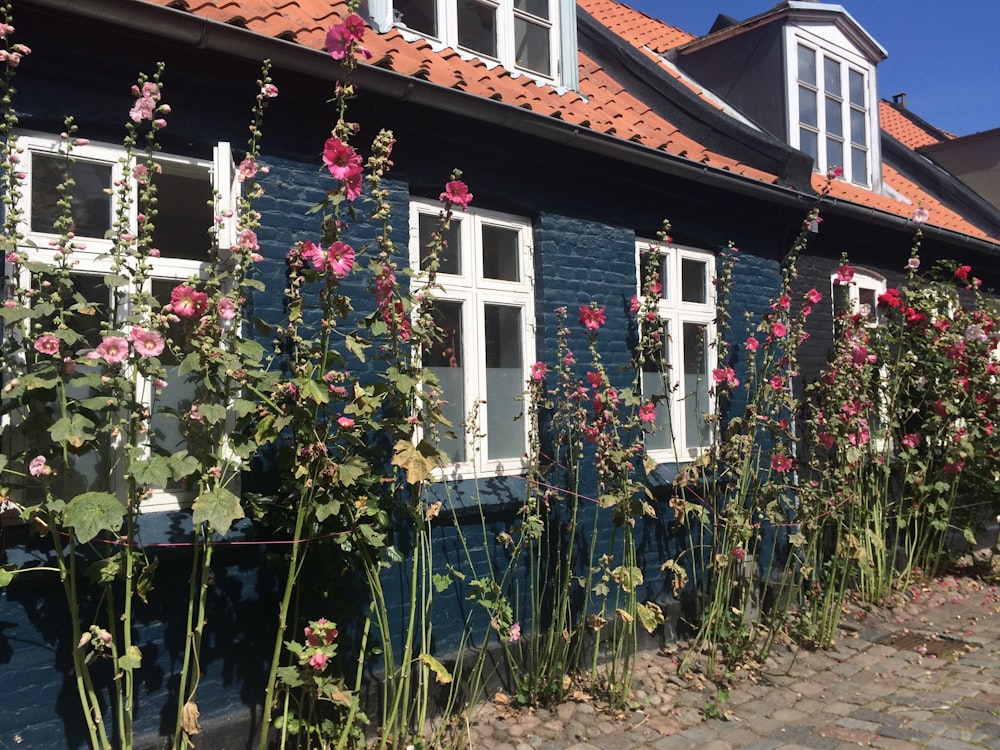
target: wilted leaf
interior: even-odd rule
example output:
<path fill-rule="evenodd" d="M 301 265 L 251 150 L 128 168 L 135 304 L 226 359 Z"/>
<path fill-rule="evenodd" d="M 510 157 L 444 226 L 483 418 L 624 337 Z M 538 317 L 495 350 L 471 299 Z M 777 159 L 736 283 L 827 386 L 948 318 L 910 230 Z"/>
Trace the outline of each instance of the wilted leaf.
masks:
<path fill-rule="evenodd" d="M 662 625 L 665 621 L 663 613 L 660 607 L 652 602 L 637 604 L 637 613 L 640 623 L 645 630 L 650 633 L 654 632 L 658 626 Z"/>
<path fill-rule="evenodd" d="M 64 521 L 67 526 L 73 527 L 77 537 L 81 543 L 89 542 L 103 530 L 115 533 L 121 528 L 125 514 L 124 506 L 113 494 L 102 492 L 88 492 L 74 497 L 67 505 L 64 511 Z"/>
<path fill-rule="evenodd" d="M 426 665 L 434 672 L 436 682 L 440 684 L 448 684 L 453 680 L 452 676 L 445 666 L 439 662 L 436 658 L 426 653 L 422 653 L 419 658 Z"/>
<path fill-rule="evenodd" d="M 429 522 L 436 518 L 439 514 L 442 506 L 442 501 L 437 501 L 428 505 L 425 511 L 425 521 Z"/>
<path fill-rule="evenodd" d="M 421 441 L 415 446 L 411 441 L 403 439 L 397 442 L 394 447 L 394 456 L 391 464 L 407 470 L 407 482 L 414 484 L 427 480 L 438 463 L 439 457 L 438 451 L 426 441 Z"/>
<path fill-rule="evenodd" d="M 181 728 L 185 736 L 185 743 L 191 747 L 195 746 L 190 737 L 200 733 L 201 729 L 199 721 L 200 712 L 196 704 L 192 701 L 189 701 L 183 706 L 180 719 Z"/>
<path fill-rule="evenodd" d="M 148 603 L 148 595 L 154 589 L 153 582 L 154 575 L 159 563 L 159 558 L 153 558 L 143 569 L 138 578 L 136 586 L 136 593 L 143 603 Z"/>

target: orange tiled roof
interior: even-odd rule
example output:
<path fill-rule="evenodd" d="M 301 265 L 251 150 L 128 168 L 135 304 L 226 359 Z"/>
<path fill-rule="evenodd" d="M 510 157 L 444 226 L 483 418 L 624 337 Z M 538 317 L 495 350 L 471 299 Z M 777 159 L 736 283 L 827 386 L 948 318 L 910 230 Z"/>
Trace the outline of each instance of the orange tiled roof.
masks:
<path fill-rule="evenodd" d="M 917 124 L 914 120 L 908 117 L 887 101 L 881 100 L 879 104 L 879 115 L 881 129 L 911 149 L 914 149 L 943 141 L 940 137 Z"/>
<path fill-rule="evenodd" d="M 575 92 L 540 83 L 529 76 L 517 74 L 448 49 L 435 49 L 426 39 L 407 40 L 396 28 L 384 34 L 366 33 L 363 44 L 374 54 L 370 64 L 440 85 L 527 109 L 714 167 L 772 183 L 777 177 L 712 152 L 680 133 L 674 125 L 627 92 L 593 61 L 579 54 L 580 92 Z M 348 15 L 346 0 L 145 0 L 150 3 L 178 8 L 220 22 L 238 25 L 250 31 L 295 42 L 313 49 L 322 50 L 327 28 Z M 686 42 L 693 37 L 630 9 L 626 10 L 645 19 L 647 41 L 658 50 Z M 612 0 L 589 0 L 584 7 L 610 12 L 619 5 Z M 632 15 L 621 17 L 630 22 Z"/>
<path fill-rule="evenodd" d="M 696 38 L 695 36 L 647 15 L 615 0 L 577 0 L 577 5 L 610 30 L 636 47 L 642 49 L 648 49 L 659 54 L 686 43 Z"/>

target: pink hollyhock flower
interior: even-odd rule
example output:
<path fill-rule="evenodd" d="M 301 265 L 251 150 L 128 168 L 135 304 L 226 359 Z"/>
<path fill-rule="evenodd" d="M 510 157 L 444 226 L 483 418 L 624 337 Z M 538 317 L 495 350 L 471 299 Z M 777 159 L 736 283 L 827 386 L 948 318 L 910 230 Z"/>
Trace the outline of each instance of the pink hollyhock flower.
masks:
<path fill-rule="evenodd" d="M 784 378 L 780 375 L 774 375 L 770 380 L 770 384 L 772 388 L 776 390 L 781 389 L 784 385 Z"/>
<path fill-rule="evenodd" d="M 780 338 L 786 335 L 787 331 L 787 327 L 783 322 L 779 321 L 775 321 L 771 328 L 771 333 L 775 338 Z"/>
<path fill-rule="evenodd" d="M 359 197 L 363 188 L 363 172 L 361 166 L 357 165 L 352 167 L 349 171 L 345 179 L 345 189 L 348 200 L 353 201 Z"/>
<path fill-rule="evenodd" d="M 445 187 L 445 192 L 440 194 L 439 200 L 446 204 L 453 204 L 461 207 L 466 210 L 473 198 L 473 194 L 469 193 L 466 183 L 460 180 L 452 180 L 447 183 Z"/>
<path fill-rule="evenodd" d="M 958 267 L 955 272 L 955 277 L 962 281 L 966 281 L 968 278 L 968 276 L 972 269 L 970 265 L 964 265 Z"/>
<path fill-rule="evenodd" d="M 342 416 L 337 419 L 338 425 L 342 428 L 349 428 L 354 426 L 355 420 L 349 417 Z"/>
<path fill-rule="evenodd" d="M 813 304 L 817 304 L 823 299 L 823 295 L 814 288 L 811 288 L 806 294 L 806 298 Z"/>
<path fill-rule="evenodd" d="M 324 144 L 323 161 L 330 173 L 335 179 L 346 180 L 351 170 L 361 170 L 361 157 L 352 147 L 336 138 L 330 137 Z"/>
<path fill-rule="evenodd" d="M 785 455 L 773 455 L 771 461 L 772 469 L 778 472 L 785 473 L 791 470 L 792 466 L 792 459 Z"/>
<path fill-rule="evenodd" d="M 533 364 L 531 368 L 531 379 L 535 381 L 540 381 L 544 379 L 547 373 L 547 365 L 543 362 L 540 361 Z"/>
<path fill-rule="evenodd" d="M 152 120 L 159 98 L 159 90 L 157 85 L 152 82 L 147 82 L 143 84 L 141 92 L 137 86 L 133 86 L 133 93 L 137 98 L 135 103 L 129 113 L 131 119 L 135 122 L 139 122 L 143 120 Z"/>
<path fill-rule="evenodd" d="M 656 409 L 654 404 L 650 403 L 647 403 L 640 406 L 639 413 L 639 418 L 641 422 L 655 422 L 656 418 Z"/>
<path fill-rule="evenodd" d="M 274 84 L 268 83 L 263 85 L 261 89 L 261 94 L 266 98 L 274 98 L 278 96 L 278 88 Z"/>
<path fill-rule="evenodd" d="M 34 477 L 37 477 L 42 475 L 51 473 L 51 468 L 47 466 L 47 460 L 43 455 L 38 455 L 31 460 L 29 464 L 29 474 Z"/>
<path fill-rule="evenodd" d="M 236 314 L 236 307 L 234 301 L 227 297 L 221 297 L 217 304 L 216 310 L 219 317 L 224 320 L 231 320 L 235 318 Z"/>
<path fill-rule="evenodd" d="M 14 28 L 12 25 L 4 23 L 0 23 L 0 39 L 4 39 L 14 32 Z"/>
<path fill-rule="evenodd" d="M 361 41 L 365 33 L 366 29 L 363 19 L 356 13 L 351 13 L 344 21 L 342 25 L 347 35 L 354 41 Z"/>
<path fill-rule="evenodd" d="M 240 230 L 239 237 L 240 246 L 253 252 L 259 251 L 258 239 L 256 234 L 251 228 L 244 228 Z"/>
<path fill-rule="evenodd" d="M 946 462 L 942 468 L 942 470 L 945 474 L 954 475 L 958 474 L 964 469 L 964 461 L 960 459 Z"/>
<path fill-rule="evenodd" d="M 148 182 L 149 175 L 147 166 L 144 164 L 136 164 L 133 169 L 133 176 L 137 183 L 144 185 Z"/>
<path fill-rule="evenodd" d="M 114 364 L 122 362 L 128 356 L 129 342 L 124 338 L 117 336 L 106 336 L 98 346 L 95 351 L 87 355 L 92 359 L 98 359 L 102 358 L 109 364 Z"/>
<path fill-rule="evenodd" d="M 50 334 L 46 334 L 39 337 L 33 344 L 34 349 L 40 353 L 50 355 L 58 354 L 60 346 L 60 340 L 55 336 Z"/>
<path fill-rule="evenodd" d="M 739 562 L 743 562 L 745 560 L 747 553 L 746 549 L 741 546 L 737 546 L 732 549 L 732 555 L 735 560 Z"/>
<path fill-rule="evenodd" d="M 350 273 L 355 261 L 355 251 L 350 245 L 338 240 L 333 243 L 327 250 L 326 265 L 333 274 L 339 278 L 344 278 Z"/>
<path fill-rule="evenodd" d="M 790 298 L 786 295 L 782 295 L 776 302 L 772 304 L 772 308 L 775 308 L 783 310 L 787 310 L 790 305 Z"/>
<path fill-rule="evenodd" d="M 834 436 L 826 432 L 822 432 L 818 434 L 818 439 L 821 445 L 822 445 L 828 450 L 832 449 L 834 444 Z"/>
<path fill-rule="evenodd" d="M 919 207 L 912 213 L 911 220 L 916 224 L 921 224 L 925 222 L 929 219 L 929 212 L 924 207 Z"/>
<path fill-rule="evenodd" d="M 827 173 L 827 177 L 832 180 L 841 178 L 843 175 L 843 168 L 840 166 L 834 166 L 829 169 Z"/>
<path fill-rule="evenodd" d="M 632 295 L 630 303 L 630 312 L 633 314 L 637 314 L 640 309 L 640 304 L 639 299 L 637 295 Z"/>
<path fill-rule="evenodd" d="M 752 336 L 747 339 L 745 344 L 748 351 L 757 351 L 759 347 L 759 340 Z"/>
<path fill-rule="evenodd" d="M 354 40 L 345 24 L 335 24 L 328 29 L 325 39 L 325 49 L 332 58 L 336 60 L 341 60 L 345 58 L 350 51 L 351 44 Z"/>
<path fill-rule="evenodd" d="M 914 270 L 919 269 L 920 261 L 918 257 L 912 257 L 908 259 L 907 265 L 909 269 Z"/>
<path fill-rule="evenodd" d="M 513 643 L 518 641 L 521 635 L 521 628 L 518 623 L 514 623 L 509 627 L 508 634 L 508 638 L 509 642 Z"/>
<path fill-rule="evenodd" d="M 739 379 L 735 376 L 735 370 L 731 367 L 714 369 L 712 375 L 714 381 L 718 384 L 724 383 L 733 388 L 737 387 L 740 383 Z"/>
<path fill-rule="evenodd" d="M 318 651 L 313 654 L 309 661 L 309 666 L 318 671 L 322 671 L 326 667 L 328 659 L 327 655 L 323 651 Z"/>
<path fill-rule="evenodd" d="M 847 284 L 851 282 L 854 276 L 854 271 L 852 267 L 846 264 L 844 264 L 837 269 L 836 278 L 836 282 L 839 284 Z"/>
<path fill-rule="evenodd" d="M 602 378 L 600 374 L 596 372 L 592 371 L 588 371 L 585 377 L 591 387 L 598 387 L 602 382 Z"/>
<path fill-rule="evenodd" d="M 143 357 L 158 357 L 163 351 L 165 346 L 165 342 L 162 334 L 157 331 L 151 330 L 147 330 L 138 326 L 133 326 L 130 331 L 129 336 L 137 354 Z"/>
<path fill-rule="evenodd" d="M 180 317 L 187 318 L 201 317 L 207 310 L 208 297 L 206 293 L 198 291 L 189 285 L 181 284 L 174 288 L 171 293 L 171 311 Z"/>
<path fill-rule="evenodd" d="M 241 161 L 237 168 L 237 178 L 239 182 L 255 177 L 258 171 L 258 165 L 255 159 L 251 156 L 247 156 L 244 160 Z"/>
<path fill-rule="evenodd" d="M 587 329 L 593 331 L 597 330 L 606 323 L 605 307 L 596 308 L 591 306 L 580 306 L 579 311 L 579 321 Z"/>

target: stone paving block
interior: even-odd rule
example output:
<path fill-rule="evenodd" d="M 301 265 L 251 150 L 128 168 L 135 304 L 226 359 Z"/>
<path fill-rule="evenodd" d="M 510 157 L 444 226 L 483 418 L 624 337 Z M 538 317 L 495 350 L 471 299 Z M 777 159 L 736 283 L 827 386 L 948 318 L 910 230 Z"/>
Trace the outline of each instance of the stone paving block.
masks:
<path fill-rule="evenodd" d="M 820 728 L 820 735 L 826 737 L 830 737 L 847 742 L 862 745 L 867 745 L 877 736 L 872 733 L 845 727 L 838 726 L 835 724 L 829 724 Z"/>
<path fill-rule="evenodd" d="M 885 750 L 918 750 L 921 746 L 906 740 L 893 738 L 889 737 L 879 736 L 872 741 L 871 746 Z"/>
<path fill-rule="evenodd" d="M 849 717 L 845 717 L 835 721 L 834 725 L 841 727 L 874 733 L 881 728 L 881 724 L 877 722 L 866 721 Z"/>
<path fill-rule="evenodd" d="M 760 738 L 742 745 L 740 745 L 741 750 L 774 750 L 782 744 L 780 741 L 768 738 Z"/>
<path fill-rule="evenodd" d="M 978 750 L 978 746 L 972 744 L 944 737 L 934 737 L 927 743 L 926 747 L 931 748 L 936 748 L 940 750 Z"/>

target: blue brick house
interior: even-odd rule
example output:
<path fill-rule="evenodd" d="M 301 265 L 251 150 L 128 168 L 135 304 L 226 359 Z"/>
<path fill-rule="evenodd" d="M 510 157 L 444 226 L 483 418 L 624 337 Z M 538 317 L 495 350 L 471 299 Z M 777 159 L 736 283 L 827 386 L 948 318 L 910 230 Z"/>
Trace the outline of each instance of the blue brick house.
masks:
<path fill-rule="evenodd" d="M 599 349 L 606 370 L 625 387 L 634 339 L 629 309 L 640 282 L 639 249 L 654 241 L 664 219 L 672 220 L 671 240 L 659 249 L 665 287 L 658 312 L 673 333 L 664 356 L 678 368 L 684 396 L 663 407 L 676 438 L 651 437 L 646 449 L 661 463 L 650 482 L 667 488 L 677 467 L 699 456 L 707 441 L 703 417 L 714 369 L 726 363 L 741 371 L 745 356 L 736 345 L 730 362 L 719 363 L 712 348 L 717 318 L 713 288 L 718 253 L 731 242 L 742 250 L 730 297 L 733 345 L 745 339 L 744 314 L 759 316 L 780 289 L 781 264 L 829 168 L 846 167 L 823 202 L 823 221 L 800 265 L 800 284 L 828 293 L 843 250 L 863 267 L 853 304 L 860 306 L 901 275 L 909 249 L 914 209 L 925 206 L 924 254 L 986 265 L 1000 248 L 1000 212 L 956 178 L 930 165 L 903 140 L 907 113 L 877 98 L 877 65 L 886 53 L 841 6 L 790 1 L 745 22 L 722 21 L 707 36 L 695 37 L 611 0 L 482 0 L 475 15 L 450 0 L 369 0 L 362 9 L 371 58 L 358 68 L 350 118 L 360 123 L 362 140 L 391 127 L 397 141 L 388 188 L 395 242 L 417 266 L 442 187 L 457 166 L 475 196 L 449 245 L 459 252 L 443 263 L 442 312 L 457 336 L 457 362 L 437 364 L 458 422 L 474 401 L 485 400 L 485 436 L 477 446 L 460 434 L 444 446 L 453 461 L 440 485 L 461 503 L 477 496 L 492 509 L 487 539 L 468 524 L 476 555 L 498 554 L 493 536 L 511 522 L 524 488 L 525 424 L 514 419 L 532 362 L 554 360 L 559 307 L 573 311 L 594 301 L 607 311 Z M 165 61 L 164 88 L 172 109 L 162 141 L 161 256 L 152 280 L 154 293 L 196 274 L 208 251 L 203 228 L 212 222 L 211 200 L 232 201 L 234 173 L 261 59 L 270 58 L 280 94 L 267 115 L 264 138 L 259 270 L 271 289 L 283 288 L 287 248 L 316 233 L 308 211 L 329 189 L 318 157 L 337 114 L 327 102 L 339 69 L 322 48 L 327 27 L 347 16 L 346 2 L 196 0 L 18 0 L 13 4 L 17 39 L 33 49 L 17 69 L 15 104 L 22 144 L 28 150 L 29 238 L 45 251 L 44 207 L 52 202 L 50 157 L 68 114 L 90 143 L 80 149 L 78 234 L 92 241 L 82 292 L 96 303 L 107 298 L 99 250 L 110 224 L 107 195 L 116 175 L 121 129 L 136 73 Z M 244 747 L 259 715 L 278 581 L 268 562 L 270 551 L 250 521 L 234 526 L 217 557 L 201 710 L 214 747 Z M 87 738 L 72 705 L 67 639 L 57 586 L 40 574 L 20 577 L 0 594 L 0 666 L 12 679 L 0 709 L 0 746 L 77 747 Z M 183 627 L 171 605 L 187 592 L 181 544 L 190 530 L 188 493 L 176 486 L 153 494 L 144 520 L 143 541 L 160 547 L 156 597 L 138 615 L 144 659 L 138 727 L 152 746 L 171 730 L 170 701 Z M 671 596 L 659 565 L 683 549 L 665 502 L 639 532 L 640 554 L 648 565 L 645 598 L 661 601 Z M 3 529 L 2 563 L 33 565 L 46 556 L 44 546 L 8 512 Z M 803 379 L 814 378 L 831 345 L 833 306 L 811 318 L 811 343 L 802 353 Z M 252 299 L 255 315 L 273 323 L 282 319 L 281 297 L 273 292 Z M 444 655 L 456 647 L 459 632 L 444 611 L 436 648 Z M 243 486 L 268 491 L 267 461 L 258 461 Z M 457 548 L 448 530 L 438 539 L 445 559 Z M 334 590 L 338 605 L 348 609 L 352 591 Z M 373 227 L 362 223 L 353 230 L 361 243 Z M 754 63 L 735 67 L 727 62 L 742 54 Z M 737 67 L 749 77 L 730 80 Z"/>

